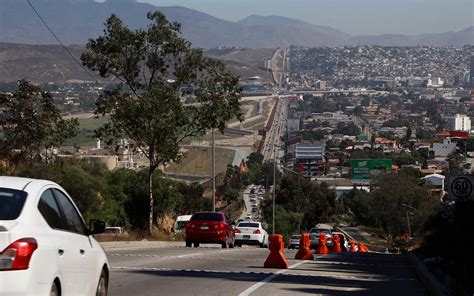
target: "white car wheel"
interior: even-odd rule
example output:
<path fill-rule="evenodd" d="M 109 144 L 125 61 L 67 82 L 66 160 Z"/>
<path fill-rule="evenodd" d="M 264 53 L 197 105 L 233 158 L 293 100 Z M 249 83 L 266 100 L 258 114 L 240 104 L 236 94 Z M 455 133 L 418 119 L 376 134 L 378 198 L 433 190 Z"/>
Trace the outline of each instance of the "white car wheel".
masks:
<path fill-rule="evenodd" d="M 107 296 L 108 288 L 108 284 L 107 277 L 104 271 L 102 271 L 97 288 L 96 295 L 97 296 Z"/>
<path fill-rule="evenodd" d="M 50 293 L 50 296 L 59 296 L 59 293 L 58 288 L 56 282 L 53 282 Z"/>

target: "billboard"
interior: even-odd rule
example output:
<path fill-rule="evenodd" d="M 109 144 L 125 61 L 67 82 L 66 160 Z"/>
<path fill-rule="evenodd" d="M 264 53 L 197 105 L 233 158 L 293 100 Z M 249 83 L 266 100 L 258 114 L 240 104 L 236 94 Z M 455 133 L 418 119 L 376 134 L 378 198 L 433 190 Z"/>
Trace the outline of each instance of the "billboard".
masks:
<path fill-rule="evenodd" d="M 369 180 L 374 178 L 384 172 L 390 172 L 392 169 L 392 160 L 388 159 L 360 159 L 358 160 L 351 160 L 351 178 L 358 180 Z"/>

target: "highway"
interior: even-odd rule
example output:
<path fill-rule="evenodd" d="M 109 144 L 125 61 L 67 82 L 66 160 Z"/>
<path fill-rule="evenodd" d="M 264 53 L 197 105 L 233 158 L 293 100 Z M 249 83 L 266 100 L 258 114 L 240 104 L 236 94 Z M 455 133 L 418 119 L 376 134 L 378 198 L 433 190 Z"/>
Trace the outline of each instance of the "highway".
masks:
<path fill-rule="evenodd" d="M 288 107 L 287 100 L 283 98 L 280 98 L 277 103 L 274 118 L 270 130 L 267 131 L 267 135 L 265 141 L 262 152 L 265 161 L 273 160 L 275 151 L 274 152 L 275 147 L 277 151 L 277 158 L 281 157 L 284 153 L 284 150 L 282 150 L 282 145 L 281 136 L 285 133 L 287 125 L 288 111 Z"/>
<path fill-rule="evenodd" d="M 260 214 L 259 212 L 255 213 L 252 213 L 252 207 L 253 203 L 251 202 L 250 197 L 251 186 L 248 186 L 245 190 L 243 194 L 243 198 L 245 206 L 245 209 L 240 216 L 239 219 L 251 219 L 255 221 L 260 221 Z M 259 196 L 257 192 L 259 190 L 255 190 L 255 201 L 254 205 L 260 210 L 260 203 L 263 198 L 264 191 L 262 191 L 262 197 Z"/>
<path fill-rule="evenodd" d="M 177 246 L 146 248 L 147 242 L 143 242 L 141 247 L 117 249 L 106 249 L 112 268 L 110 278 L 109 295 L 273 295 L 306 295 L 310 294 L 331 295 L 394 295 L 399 296 L 424 295 L 425 291 L 416 279 L 412 269 L 404 255 L 395 255 L 371 253 L 349 253 L 323 256 L 318 255 L 314 261 L 294 261 L 295 250 L 284 250 L 291 268 L 283 270 L 262 268 L 269 251 L 265 249 L 249 247 L 230 249 L 222 249 L 214 245 L 205 245 L 199 248 L 188 248 Z"/>

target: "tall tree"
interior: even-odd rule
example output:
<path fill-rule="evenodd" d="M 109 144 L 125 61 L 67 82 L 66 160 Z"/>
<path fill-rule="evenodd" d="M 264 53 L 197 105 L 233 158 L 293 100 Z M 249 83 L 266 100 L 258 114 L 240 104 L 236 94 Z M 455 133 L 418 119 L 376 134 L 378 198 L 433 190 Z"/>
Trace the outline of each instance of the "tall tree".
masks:
<path fill-rule="evenodd" d="M 0 157 L 8 160 L 15 170 L 19 164 L 24 163 L 26 164 L 38 156 L 48 148 L 59 146 L 68 138 L 74 136 L 77 130 L 78 124 L 77 119 L 65 120 L 61 117 L 59 109 L 55 106 L 51 94 L 42 91 L 37 87 L 24 80 L 18 81 L 18 89 L 12 94 L 0 94 Z"/>
<path fill-rule="evenodd" d="M 131 30 L 116 16 L 112 15 L 106 20 L 104 35 L 88 42 L 86 51 L 81 58 L 84 65 L 97 72 L 103 77 L 110 77 L 121 82 L 115 89 L 103 92 L 97 102 L 96 115 L 110 115 L 111 122 L 98 130 L 98 136 L 107 137 L 109 143 L 120 137 L 126 137 L 134 141 L 137 146 L 149 160 L 149 232 L 153 231 L 153 174 L 157 167 L 173 161 L 178 161 L 181 155 L 178 145 L 184 138 L 203 134 L 211 128 L 224 129 L 226 121 L 236 116 L 241 120 L 239 79 L 225 70 L 221 62 L 203 57 L 202 50 L 191 48 L 191 44 L 180 36 L 180 25 L 168 21 L 161 12 L 149 12 L 147 16 L 151 24 L 145 29 Z M 181 88 L 190 86 L 195 89 L 192 104 L 184 104 L 180 94 Z"/>

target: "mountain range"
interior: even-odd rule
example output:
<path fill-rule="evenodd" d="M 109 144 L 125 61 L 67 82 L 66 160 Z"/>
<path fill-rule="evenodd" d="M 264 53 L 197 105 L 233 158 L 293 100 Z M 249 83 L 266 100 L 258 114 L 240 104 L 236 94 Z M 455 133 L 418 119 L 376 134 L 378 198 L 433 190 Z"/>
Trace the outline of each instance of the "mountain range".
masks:
<path fill-rule="evenodd" d="M 474 26 L 461 31 L 412 36 L 392 34 L 359 36 L 352 36 L 339 30 L 330 27 L 316 25 L 302 21 L 279 16 L 262 16 L 252 15 L 237 22 L 227 21 L 196 10 L 178 6 L 166 7 L 158 7 L 133 0 L 110 0 L 98 3 L 93 0 L 30 0 L 40 14 L 46 21 L 60 39 L 67 44 L 84 44 L 90 38 L 95 38 L 102 34 L 104 20 L 114 12 L 129 26 L 133 28 L 144 28 L 148 23 L 146 16 L 148 11 L 161 10 L 169 20 L 181 23 L 183 36 L 192 42 L 193 46 L 207 48 L 226 46 L 249 48 L 268 48 L 287 47 L 292 45 L 311 47 L 324 46 L 359 45 L 414 46 L 419 45 L 450 46 L 474 44 Z M 35 14 L 26 1 L 10 0 L 1 0 L 0 42 L 35 44 L 53 44 L 57 42 Z"/>

